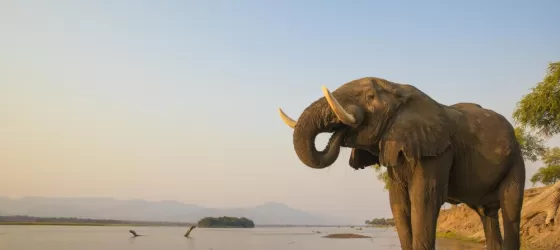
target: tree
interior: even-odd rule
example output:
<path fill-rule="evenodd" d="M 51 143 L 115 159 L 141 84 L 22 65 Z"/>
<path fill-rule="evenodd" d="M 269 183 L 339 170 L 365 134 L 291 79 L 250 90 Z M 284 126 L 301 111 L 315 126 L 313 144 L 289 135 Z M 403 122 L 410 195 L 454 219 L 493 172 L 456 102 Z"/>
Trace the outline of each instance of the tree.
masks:
<path fill-rule="evenodd" d="M 532 182 L 533 186 L 538 182 L 543 183 L 541 184 L 548 185 L 553 184 L 560 180 L 560 165 L 553 165 L 551 166 L 543 167 L 539 168 L 538 172 L 534 174 L 530 180 Z"/>
<path fill-rule="evenodd" d="M 552 165 L 560 165 L 560 148 L 558 147 L 553 147 L 555 148 L 548 149 L 543 156 L 542 159 L 545 164 L 549 166 Z"/>
<path fill-rule="evenodd" d="M 394 226 L 395 224 L 394 219 L 392 218 L 375 218 L 370 221 L 368 219 L 366 224 L 368 225 L 381 226 Z"/>
<path fill-rule="evenodd" d="M 547 136 L 551 136 L 560 132 L 560 62 L 549 63 L 549 65 L 547 73 L 543 81 L 538 83 L 536 87 L 532 88 L 531 92 L 523 97 L 518 103 L 513 115 L 514 120 L 519 123 L 524 127 L 530 127 L 537 130 Z"/>
<path fill-rule="evenodd" d="M 538 160 L 539 156 L 543 155 L 546 151 L 546 147 L 544 145 L 544 140 L 538 136 L 530 133 L 526 131 L 524 127 L 515 127 L 515 135 L 517 140 L 520 145 L 524 159 L 534 162 Z"/>
<path fill-rule="evenodd" d="M 381 165 L 377 164 L 376 164 L 372 166 L 371 166 L 377 174 L 377 179 L 383 182 L 384 184 L 384 190 L 388 190 L 389 181 L 390 181 L 387 171 Z"/>
<path fill-rule="evenodd" d="M 549 185 L 554 183 L 560 180 L 560 147 L 554 147 L 554 148 L 547 150 L 542 157 L 542 160 L 547 166 L 539 168 L 538 172 L 533 175 L 530 180 L 534 186 L 538 182 L 539 182 L 545 185 Z"/>

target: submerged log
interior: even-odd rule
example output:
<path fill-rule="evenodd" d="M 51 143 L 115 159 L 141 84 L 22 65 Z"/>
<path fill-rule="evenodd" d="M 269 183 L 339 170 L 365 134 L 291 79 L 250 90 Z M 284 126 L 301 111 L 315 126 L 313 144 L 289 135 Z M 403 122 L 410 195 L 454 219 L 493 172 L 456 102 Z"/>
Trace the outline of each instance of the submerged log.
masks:
<path fill-rule="evenodd" d="M 135 232 L 135 230 L 129 230 L 129 231 L 133 236 L 131 237 L 138 237 L 143 236 L 145 235 L 140 235 Z"/>
<path fill-rule="evenodd" d="M 192 230 L 196 228 L 196 225 L 192 225 L 194 226 L 191 226 L 185 234 L 184 237 L 189 237 L 189 233 L 190 234 Z"/>

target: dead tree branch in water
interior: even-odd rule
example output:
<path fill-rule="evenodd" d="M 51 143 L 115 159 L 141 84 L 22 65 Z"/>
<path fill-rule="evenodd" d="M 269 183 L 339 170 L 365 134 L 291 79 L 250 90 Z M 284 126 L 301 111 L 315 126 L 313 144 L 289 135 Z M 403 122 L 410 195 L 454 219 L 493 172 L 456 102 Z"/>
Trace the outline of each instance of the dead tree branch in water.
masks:
<path fill-rule="evenodd" d="M 191 226 L 185 234 L 184 237 L 189 237 L 189 233 L 190 234 L 192 230 L 196 228 L 196 225 L 192 225 L 194 226 Z"/>
<path fill-rule="evenodd" d="M 138 237 L 143 236 L 145 235 L 140 235 L 135 232 L 135 230 L 129 230 L 129 231 L 133 236 L 131 237 Z"/>

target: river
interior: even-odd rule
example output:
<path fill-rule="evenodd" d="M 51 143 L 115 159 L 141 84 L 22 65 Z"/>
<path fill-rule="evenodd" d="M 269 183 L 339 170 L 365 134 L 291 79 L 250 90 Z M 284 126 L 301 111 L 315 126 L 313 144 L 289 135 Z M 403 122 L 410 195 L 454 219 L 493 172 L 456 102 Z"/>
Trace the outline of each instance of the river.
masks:
<path fill-rule="evenodd" d="M 190 238 L 182 237 L 188 228 L 172 227 L 145 227 L 123 226 L 0 226 L 0 250 L 31 250 L 35 249 L 46 250 L 126 250 L 130 249 L 141 250 L 261 250 L 299 250 L 372 249 L 400 249 L 399 243 L 396 232 L 391 228 L 365 228 L 359 231 L 351 228 L 273 228 L 259 227 L 251 229 L 219 229 L 197 228 L 192 232 Z M 437 249 L 455 250 L 460 249 L 473 250 L 484 249 L 483 245 L 447 239 L 437 239 Z M 321 237 L 332 233 L 354 233 L 373 237 L 370 239 L 333 239 Z M 131 238 L 130 229 L 147 236 Z"/>

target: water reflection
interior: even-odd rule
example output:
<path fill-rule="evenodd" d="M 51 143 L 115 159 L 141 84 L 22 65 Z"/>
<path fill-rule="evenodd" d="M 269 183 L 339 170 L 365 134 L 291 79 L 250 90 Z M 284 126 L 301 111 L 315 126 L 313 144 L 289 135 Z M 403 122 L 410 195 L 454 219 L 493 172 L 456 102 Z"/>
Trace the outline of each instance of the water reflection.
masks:
<path fill-rule="evenodd" d="M 196 243 L 195 245 L 196 240 L 193 238 L 187 237 L 189 238 L 185 238 L 186 244 L 189 247 L 186 249 L 196 249 Z"/>

